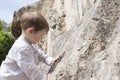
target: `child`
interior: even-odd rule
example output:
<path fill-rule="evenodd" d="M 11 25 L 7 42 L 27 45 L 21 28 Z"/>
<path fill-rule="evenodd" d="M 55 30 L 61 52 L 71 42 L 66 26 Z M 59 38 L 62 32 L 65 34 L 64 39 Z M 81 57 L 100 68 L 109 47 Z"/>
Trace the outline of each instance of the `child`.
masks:
<path fill-rule="evenodd" d="M 53 65 L 58 58 L 53 59 L 52 57 L 47 56 L 44 52 L 40 50 L 36 44 L 38 42 L 39 42 L 48 31 L 49 29 L 48 24 L 44 17 L 38 12 L 26 12 L 21 18 L 21 22 L 22 32 L 21 36 L 17 39 L 11 48 L 7 56 L 6 57 L 5 61 L 2 62 L 0 72 L 0 80 L 47 80 L 47 75 L 43 75 L 40 70 L 39 71 L 37 64 L 41 61 L 49 65 Z"/>

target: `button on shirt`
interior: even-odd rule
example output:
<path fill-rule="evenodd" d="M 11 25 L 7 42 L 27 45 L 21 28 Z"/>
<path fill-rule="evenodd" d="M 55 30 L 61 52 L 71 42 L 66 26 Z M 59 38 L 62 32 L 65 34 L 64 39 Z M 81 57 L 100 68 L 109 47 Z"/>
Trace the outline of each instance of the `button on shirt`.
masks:
<path fill-rule="evenodd" d="M 43 75 L 41 71 L 38 68 L 38 64 L 39 62 L 43 62 L 49 65 L 50 65 L 53 59 L 52 57 L 47 56 L 44 52 L 39 49 L 37 45 L 33 44 L 32 45 L 28 42 L 25 39 L 22 35 L 15 41 L 15 42 L 11 48 L 7 56 L 6 57 L 5 61 L 2 62 L 0 69 L 0 80 L 45 80 L 47 79 L 47 75 Z"/>

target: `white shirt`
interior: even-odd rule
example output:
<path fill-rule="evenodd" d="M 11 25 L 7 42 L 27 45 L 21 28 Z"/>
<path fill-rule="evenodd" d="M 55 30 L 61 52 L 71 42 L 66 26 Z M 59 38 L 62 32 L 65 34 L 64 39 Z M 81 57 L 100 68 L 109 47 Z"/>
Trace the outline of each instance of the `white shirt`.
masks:
<path fill-rule="evenodd" d="M 27 42 L 22 35 L 15 41 L 15 42 L 11 48 L 7 56 L 6 57 L 5 61 L 2 62 L 0 70 L 0 80 L 45 80 L 47 79 L 47 75 L 43 75 L 39 69 L 38 70 L 38 66 L 37 66 L 40 61 L 41 61 L 49 65 L 50 65 L 52 60 L 53 60 L 53 58 L 48 56 L 35 45 L 32 44 L 32 45 Z"/>

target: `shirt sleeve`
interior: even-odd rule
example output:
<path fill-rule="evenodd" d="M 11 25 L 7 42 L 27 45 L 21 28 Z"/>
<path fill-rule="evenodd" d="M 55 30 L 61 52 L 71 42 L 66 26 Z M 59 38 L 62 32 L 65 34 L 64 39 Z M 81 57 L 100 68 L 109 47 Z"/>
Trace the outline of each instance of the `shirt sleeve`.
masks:
<path fill-rule="evenodd" d="M 51 57 L 49 56 L 39 49 L 38 48 L 38 52 L 39 56 L 38 54 L 38 60 L 43 62 L 46 63 L 46 64 L 51 66 L 52 64 L 53 57 Z"/>
<path fill-rule="evenodd" d="M 37 65 L 34 61 L 34 58 L 30 50 L 31 49 L 25 48 L 20 49 L 17 53 L 16 58 L 16 62 L 21 70 L 23 71 L 30 80 L 47 80 L 47 75 L 43 75 L 40 70 L 39 70 Z"/>
<path fill-rule="evenodd" d="M 52 65 L 53 57 L 51 57 L 46 54 L 40 49 L 39 49 L 37 45 L 35 45 L 35 46 L 37 50 L 36 49 L 38 56 L 38 61 L 42 61 L 42 62 L 46 63 L 46 64 L 51 66 Z"/>

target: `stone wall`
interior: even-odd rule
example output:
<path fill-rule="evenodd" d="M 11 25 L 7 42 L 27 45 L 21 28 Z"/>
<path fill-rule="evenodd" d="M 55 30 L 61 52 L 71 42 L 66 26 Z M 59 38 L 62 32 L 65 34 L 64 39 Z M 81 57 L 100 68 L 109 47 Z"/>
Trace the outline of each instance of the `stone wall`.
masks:
<path fill-rule="evenodd" d="M 55 67 L 52 73 L 52 78 L 49 80 L 120 80 L 120 52 L 119 54 L 120 48 L 120 18 L 120 0 L 53 0 L 47 3 L 53 6 L 45 8 L 48 5 L 44 5 L 43 10 L 45 12 L 45 17 L 48 21 L 50 26 L 50 30 L 48 34 L 47 42 L 48 46 L 47 51 L 50 55 L 54 56 L 59 55 L 63 53 L 65 53 L 61 61 Z"/>
<path fill-rule="evenodd" d="M 77 24 L 73 21 L 71 21 L 76 19 L 70 19 L 67 21 L 72 20 L 69 22 L 73 22 L 73 24 L 76 24 L 74 28 L 70 29 L 66 32 L 60 36 L 52 42 L 52 53 L 55 54 L 65 53 L 65 54 L 62 60 L 57 66 L 53 72 L 52 75 L 52 79 L 50 80 L 120 80 L 120 56 L 119 52 L 120 32 L 119 34 L 120 28 L 119 24 L 120 22 L 120 1 L 118 0 L 97 0 L 92 2 L 94 2 L 94 3 L 84 9 L 83 7 L 82 9 L 84 14 L 81 17 L 80 24 Z M 75 1 L 81 1 L 79 0 L 75 0 L 73 1 L 75 4 Z"/>

